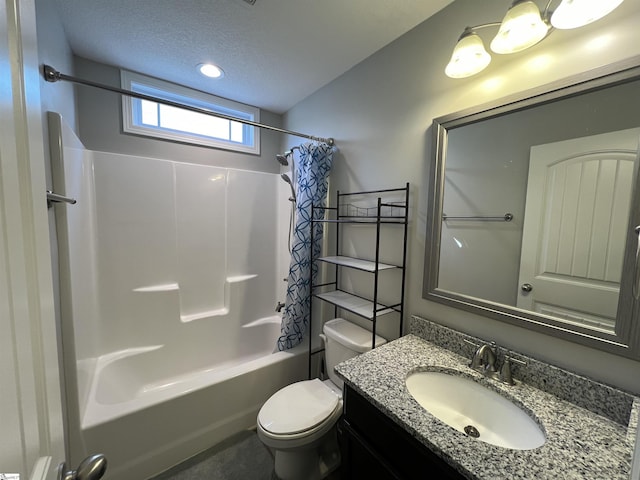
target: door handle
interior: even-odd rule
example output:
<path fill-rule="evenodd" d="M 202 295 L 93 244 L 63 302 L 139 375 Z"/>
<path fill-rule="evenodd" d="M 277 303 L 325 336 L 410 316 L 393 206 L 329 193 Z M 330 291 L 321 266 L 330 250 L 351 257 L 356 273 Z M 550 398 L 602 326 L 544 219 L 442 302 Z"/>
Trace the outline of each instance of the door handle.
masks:
<path fill-rule="evenodd" d="M 106 457 L 102 454 L 96 454 L 88 457 L 83 460 L 78 467 L 77 470 L 66 470 L 66 465 L 64 462 L 59 465 L 58 474 L 58 480 L 98 480 L 104 475 L 107 465 Z"/>
<path fill-rule="evenodd" d="M 640 297 L 640 225 L 635 227 L 635 231 L 637 238 L 637 245 L 635 257 L 635 267 L 632 291 L 633 296 L 637 301 Z"/>
<path fill-rule="evenodd" d="M 533 290 L 533 286 L 532 285 L 528 283 L 524 283 L 520 287 L 522 291 L 527 293 L 532 291 Z"/>

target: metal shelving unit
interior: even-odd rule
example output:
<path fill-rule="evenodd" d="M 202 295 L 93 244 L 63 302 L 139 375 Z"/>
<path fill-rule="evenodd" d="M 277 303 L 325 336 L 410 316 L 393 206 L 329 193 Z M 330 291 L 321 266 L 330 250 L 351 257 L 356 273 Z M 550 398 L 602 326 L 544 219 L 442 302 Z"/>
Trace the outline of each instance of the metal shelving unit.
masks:
<path fill-rule="evenodd" d="M 399 337 L 402 333 L 405 289 L 409 195 L 409 182 L 402 188 L 344 193 L 337 192 L 335 207 L 322 207 L 312 206 L 312 232 L 311 243 L 313 244 L 313 227 L 315 223 L 335 224 L 335 255 L 330 255 L 312 258 L 312 262 L 322 262 L 335 265 L 335 279 L 331 282 L 311 285 L 312 301 L 318 299 L 334 305 L 336 317 L 339 310 L 345 310 L 372 322 L 372 348 L 375 348 L 375 340 L 377 320 L 394 312 L 399 313 Z M 375 251 L 371 260 L 341 255 L 342 226 L 346 224 L 371 224 L 375 238 Z M 395 226 L 403 228 L 402 261 L 399 265 L 380 262 L 380 239 L 382 227 Z M 373 275 L 373 294 L 369 299 L 341 288 L 341 270 L 346 268 L 366 272 Z M 401 269 L 400 299 L 395 303 L 385 305 L 379 301 L 379 277 L 385 271 Z M 377 206 L 361 207 L 348 203 L 348 198 L 353 196 L 370 198 Z M 404 196 L 404 200 L 396 202 L 383 202 L 384 195 Z M 308 344 L 311 358 L 311 334 Z M 311 330 L 313 313 L 311 313 L 309 330 Z M 322 211 L 320 216 L 317 211 Z M 317 290 L 329 290 L 320 292 Z"/>

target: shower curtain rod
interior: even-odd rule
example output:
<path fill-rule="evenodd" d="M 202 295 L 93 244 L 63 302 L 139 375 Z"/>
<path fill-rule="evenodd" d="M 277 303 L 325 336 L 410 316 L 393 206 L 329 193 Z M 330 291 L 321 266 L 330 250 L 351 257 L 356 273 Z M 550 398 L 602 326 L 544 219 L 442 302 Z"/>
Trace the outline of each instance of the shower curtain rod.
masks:
<path fill-rule="evenodd" d="M 335 142 L 333 138 L 323 138 L 284 129 L 248 120 L 241 119 L 220 113 L 167 100 L 148 95 L 135 92 L 67 75 L 60 72 L 48 65 L 44 65 L 43 72 L 45 80 L 53 83 L 62 80 L 93 87 L 136 98 L 146 100 L 203 114 L 255 127 L 304 138 L 328 144 L 329 146 L 333 146 Z"/>

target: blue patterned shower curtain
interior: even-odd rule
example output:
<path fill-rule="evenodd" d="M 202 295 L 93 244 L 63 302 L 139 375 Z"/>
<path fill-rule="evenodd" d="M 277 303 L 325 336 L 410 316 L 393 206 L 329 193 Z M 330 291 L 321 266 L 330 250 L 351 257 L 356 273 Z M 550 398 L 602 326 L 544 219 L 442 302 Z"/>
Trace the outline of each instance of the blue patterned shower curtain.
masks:
<path fill-rule="evenodd" d="M 277 343 L 280 351 L 289 349 L 301 343 L 309 322 L 310 310 L 310 269 L 312 269 L 312 283 L 317 275 L 317 266 L 312 265 L 311 258 L 319 255 L 321 250 L 323 223 L 314 223 L 313 244 L 311 246 L 311 206 L 325 206 L 328 185 L 327 180 L 332 164 L 334 148 L 324 143 L 308 143 L 300 146 L 298 162 L 294 159 L 296 170 L 296 188 L 295 225 L 291 250 L 291 258 L 288 279 L 287 292 L 280 336 Z M 314 218 L 319 219 L 323 217 L 323 210 L 317 209 Z"/>

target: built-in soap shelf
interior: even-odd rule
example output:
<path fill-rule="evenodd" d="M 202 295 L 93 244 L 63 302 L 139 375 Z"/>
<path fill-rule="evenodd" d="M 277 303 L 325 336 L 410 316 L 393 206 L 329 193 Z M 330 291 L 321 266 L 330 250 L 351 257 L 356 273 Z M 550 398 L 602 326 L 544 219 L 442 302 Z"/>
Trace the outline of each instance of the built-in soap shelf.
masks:
<path fill-rule="evenodd" d="M 257 274 L 247 274 L 243 275 L 238 275 L 230 276 L 225 279 L 224 307 L 218 308 L 182 315 L 179 316 L 182 323 L 186 323 L 202 319 L 224 316 L 229 314 L 230 296 L 230 285 L 242 283 L 257 277 Z M 150 285 L 133 289 L 137 293 L 154 293 L 169 292 L 173 291 L 180 292 L 180 285 L 177 283 L 167 283 L 165 284 Z"/>
<path fill-rule="evenodd" d="M 134 292 L 143 293 L 152 293 L 161 292 L 178 291 L 180 286 L 176 283 L 170 283 L 168 284 L 163 284 L 146 286 L 133 289 Z"/>
<path fill-rule="evenodd" d="M 223 308 L 206 311 L 199 312 L 191 314 L 185 315 L 180 315 L 180 319 L 182 323 L 188 323 L 197 320 L 228 315 L 230 309 L 224 306 Z"/>
<path fill-rule="evenodd" d="M 259 275 L 255 274 L 245 274 L 247 275 L 242 275 L 230 276 L 226 278 L 226 283 L 232 284 L 233 283 L 237 283 L 244 282 L 257 277 Z"/>

